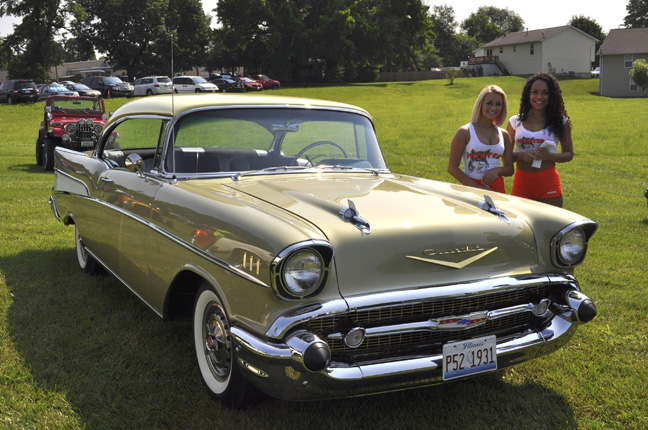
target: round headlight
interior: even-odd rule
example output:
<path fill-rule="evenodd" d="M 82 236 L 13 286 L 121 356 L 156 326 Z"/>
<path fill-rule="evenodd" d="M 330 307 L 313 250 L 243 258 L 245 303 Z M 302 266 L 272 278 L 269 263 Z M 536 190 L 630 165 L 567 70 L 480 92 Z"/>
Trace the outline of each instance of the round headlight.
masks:
<path fill-rule="evenodd" d="M 85 125 L 86 123 L 86 119 L 84 118 L 80 118 L 78 121 L 79 124 L 81 125 Z"/>
<path fill-rule="evenodd" d="M 561 261 L 568 265 L 576 264 L 581 258 L 585 249 L 586 241 L 584 232 L 579 228 L 575 228 L 565 233 L 560 242 L 558 251 Z"/>
<path fill-rule="evenodd" d="M 305 297 L 317 290 L 320 285 L 324 275 L 325 268 L 321 256 L 317 253 L 308 249 L 304 249 L 296 252 L 288 257 L 283 266 L 283 275 L 284 285 L 288 293 L 297 297 Z"/>
<path fill-rule="evenodd" d="M 77 128 L 77 127 L 76 123 L 69 123 L 65 125 L 64 128 L 68 134 L 73 134 L 76 132 Z"/>
<path fill-rule="evenodd" d="M 92 126 L 94 123 L 95 122 L 91 119 L 87 119 L 86 124 L 90 126 Z"/>
<path fill-rule="evenodd" d="M 103 127 L 102 124 L 98 123 L 95 123 L 93 127 L 94 132 L 98 135 L 99 134 L 101 133 Z"/>

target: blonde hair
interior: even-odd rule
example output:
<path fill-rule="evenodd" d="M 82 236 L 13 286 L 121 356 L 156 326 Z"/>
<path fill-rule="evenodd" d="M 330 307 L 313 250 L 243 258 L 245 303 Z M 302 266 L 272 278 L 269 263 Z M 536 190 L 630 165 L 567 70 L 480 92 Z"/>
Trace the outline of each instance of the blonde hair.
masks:
<path fill-rule="evenodd" d="M 494 85 L 491 85 L 484 88 L 479 95 L 475 103 L 473 110 L 472 117 L 470 122 L 474 124 L 477 122 L 481 114 L 482 106 L 484 99 L 488 94 L 493 93 L 501 95 L 503 102 L 502 109 L 500 114 L 494 122 L 498 127 L 502 125 L 506 119 L 508 114 L 508 104 L 507 97 L 504 91 L 498 86 Z"/>

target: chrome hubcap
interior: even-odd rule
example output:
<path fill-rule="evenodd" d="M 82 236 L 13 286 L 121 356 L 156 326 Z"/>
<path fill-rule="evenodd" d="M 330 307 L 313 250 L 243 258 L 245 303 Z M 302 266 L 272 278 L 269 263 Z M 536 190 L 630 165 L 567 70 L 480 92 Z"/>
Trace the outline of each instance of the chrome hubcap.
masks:
<path fill-rule="evenodd" d="M 203 328 L 204 350 L 205 356 L 210 369 L 215 378 L 222 381 L 227 379 L 230 373 L 231 361 L 231 345 L 228 333 L 228 327 L 227 322 L 221 309 L 217 306 L 213 304 L 206 309 Z"/>

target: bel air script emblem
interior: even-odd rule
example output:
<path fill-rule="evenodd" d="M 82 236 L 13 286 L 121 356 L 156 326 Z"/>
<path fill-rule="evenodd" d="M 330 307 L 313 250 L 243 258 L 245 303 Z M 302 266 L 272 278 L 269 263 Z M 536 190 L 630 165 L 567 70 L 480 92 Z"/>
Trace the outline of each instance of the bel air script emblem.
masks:
<path fill-rule="evenodd" d="M 439 265 L 456 269 L 461 269 L 477 261 L 498 249 L 497 247 L 486 250 L 478 245 L 473 246 L 468 246 L 461 248 L 442 250 L 431 249 L 425 250 L 423 254 L 427 256 L 458 255 L 469 253 L 479 252 L 479 253 L 468 258 L 457 262 L 443 260 L 435 258 L 410 256 L 406 256 L 407 258 L 420 261 Z"/>

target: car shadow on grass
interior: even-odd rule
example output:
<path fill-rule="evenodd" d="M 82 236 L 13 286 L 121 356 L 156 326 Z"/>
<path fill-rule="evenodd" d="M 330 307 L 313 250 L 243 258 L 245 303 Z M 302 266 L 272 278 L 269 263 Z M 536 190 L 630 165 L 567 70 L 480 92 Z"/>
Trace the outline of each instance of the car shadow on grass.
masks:
<path fill-rule="evenodd" d="M 265 397 L 257 405 L 245 410 L 231 410 L 211 400 L 201 383 L 194 355 L 189 322 L 164 322 L 121 284 L 110 276 L 89 276 L 77 268 L 75 250 L 71 247 L 64 249 L 24 251 L 12 256 L 0 258 L 0 264 L 12 299 L 5 326 L 21 362 L 14 365 L 28 368 L 32 392 L 47 392 L 50 399 L 62 398 L 72 409 L 63 413 L 93 429 L 135 428 L 176 429 L 373 429 L 430 428 L 458 429 L 469 428 L 577 428 L 568 400 L 551 388 L 531 382 L 512 383 L 503 371 L 445 385 L 357 398 L 306 402 L 291 402 Z M 59 413 L 54 400 L 47 413 Z M 42 398 L 38 407 L 49 408 Z"/>
<path fill-rule="evenodd" d="M 8 170 L 15 172 L 20 172 L 32 174 L 45 174 L 53 176 L 53 171 L 46 171 L 43 166 L 39 166 L 35 164 L 23 164 L 8 166 Z"/>

